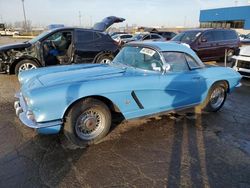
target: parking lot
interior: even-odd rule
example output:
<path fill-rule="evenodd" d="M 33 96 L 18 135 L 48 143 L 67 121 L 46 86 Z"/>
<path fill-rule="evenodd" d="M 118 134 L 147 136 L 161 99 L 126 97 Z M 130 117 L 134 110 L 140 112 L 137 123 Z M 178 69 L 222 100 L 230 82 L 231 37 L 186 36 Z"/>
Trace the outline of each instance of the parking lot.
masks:
<path fill-rule="evenodd" d="M 0 74 L 0 187 L 120 187 L 234 187 L 245 188 L 250 187 L 250 114 L 249 108 L 250 104 L 250 79 L 242 79 L 242 86 L 229 95 L 224 107 L 218 113 L 200 114 L 197 110 L 195 115 L 182 113 L 176 114 L 167 114 L 155 117 L 127 122 L 114 122 L 112 132 L 100 143 L 84 149 L 70 150 L 62 146 L 63 141 L 60 135 L 50 136 L 37 135 L 34 131 L 21 124 L 15 114 L 13 106 L 15 93 L 19 88 L 16 76 Z M 3 36 L 0 40 L 0 44 L 17 42 Z"/>

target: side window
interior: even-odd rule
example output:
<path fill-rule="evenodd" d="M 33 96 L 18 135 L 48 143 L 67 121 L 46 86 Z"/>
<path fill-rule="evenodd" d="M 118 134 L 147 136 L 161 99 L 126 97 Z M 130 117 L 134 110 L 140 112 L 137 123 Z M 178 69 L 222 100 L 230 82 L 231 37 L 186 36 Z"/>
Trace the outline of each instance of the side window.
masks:
<path fill-rule="evenodd" d="M 150 35 L 145 35 L 147 36 L 144 36 L 143 40 L 149 40 L 150 39 Z"/>
<path fill-rule="evenodd" d="M 218 31 L 220 30 L 216 31 L 213 31 L 214 42 L 215 41 L 220 41 L 225 40 L 225 35 L 224 37 L 225 33 L 222 31 Z"/>
<path fill-rule="evenodd" d="M 211 31 L 209 31 L 203 34 L 202 39 L 206 39 L 207 43 L 208 42 L 214 41 L 213 35 Z"/>
<path fill-rule="evenodd" d="M 78 42 L 89 42 L 93 41 L 94 37 L 94 33 L 93 35 L 94 32 L 88 31 L 83 31 L 85 30 L 82 31 L 80 30 L 76 32 Z"/>
<path fill-rule="evenodd" d="M 163 55 L 164 53 L 165 62 L 169 64 L 170 64 L 171 68 L 170 71 L 173 72 L 177 72 L 188 71 L 189 69 L 189 67 L 188 67 L 186 59 L 184 54 L 180 52 L 164 52 Z"/>
<path fill-rule="evenodd" d="M 52 47 L 60 51 L 64 51 L 67 50 L 72 42 L 72 32 L 70 31 L 60 31 L 62 32 L 57 32 L 53 34 L 43 41 L 45 46 L 45 48 L 50 48 L 51 50 L 51 46 Z M 50 43 L 53 42 L 53 44 Z"/>
<path fill-rule="evenodd" d="M 200 64 L 195 61 L 197 60 L 195 60 L 190 56 L 186 54 L 185 53 L 185 57 L 188 64 L 191 69 L 193 69 L 201 67 L 201 65 Z"/>
<path fill-rule="evenodd" d="M 224 31 L 225 39 L 226 40 L 232 40 L 237 39 L 237 35 L 236 32 L 235 32 L 231 30 L 226 30 L 228 31 Z"/>
<path fill-rule="evenodd" d="M 155 34 L 151 35 L 151 39 L 158 39 L 161 38 L 157 35 L 153 35 Z"/>
<path fill-rule="evenodd" d="M 62 32 L 57 32 L 53 34 L 46 39 L 46 41 L 56 41 L 60 40 L 62 36 Z"/>

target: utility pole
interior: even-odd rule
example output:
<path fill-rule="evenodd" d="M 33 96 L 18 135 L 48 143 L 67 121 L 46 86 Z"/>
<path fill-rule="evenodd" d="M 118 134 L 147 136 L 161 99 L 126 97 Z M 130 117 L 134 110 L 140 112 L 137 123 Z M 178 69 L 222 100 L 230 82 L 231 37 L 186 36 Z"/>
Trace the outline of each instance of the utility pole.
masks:
<path fill-rule="evenodd" d="M 22 4 L 24 17 L 24 24 L 25 30 L 27 33 L 27 21 L 25 11 L 24 0 L 22 0 Z"/>
<path fill-rule="evenodd" d="M 82 15 L 81 17 L 81 12 L 79 10 L 79 26 L 81 26 L 81 19 Z"/>

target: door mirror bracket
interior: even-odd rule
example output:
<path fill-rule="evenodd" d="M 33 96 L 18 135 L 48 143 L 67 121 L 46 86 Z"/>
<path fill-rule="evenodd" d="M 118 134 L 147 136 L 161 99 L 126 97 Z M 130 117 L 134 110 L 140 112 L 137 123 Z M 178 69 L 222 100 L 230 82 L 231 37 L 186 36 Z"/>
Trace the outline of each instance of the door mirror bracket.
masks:
<path fill-rule="evenodd" d="M 169 71 L 170 71 L 171 67 L 171 65 L 167 63 L 165 64 L 164 64 L 162 68 L 163 68 L 163 74 L 164 74 Z"/>

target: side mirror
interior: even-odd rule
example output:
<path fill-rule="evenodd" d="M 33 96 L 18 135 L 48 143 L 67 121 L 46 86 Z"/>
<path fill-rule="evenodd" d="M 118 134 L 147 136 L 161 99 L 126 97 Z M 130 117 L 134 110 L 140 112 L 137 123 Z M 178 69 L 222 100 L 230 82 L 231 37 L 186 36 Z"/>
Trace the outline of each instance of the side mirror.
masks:
<path fill-rule="evenodd" d="M 207 42 L 207 39 L 203 37 L 201 40 L 201 42 Z"/>
<path fill-rule="evenodd" d="M 167 63 L 165 64 L 164 64 L 162 68 L 163 68 L 163 73 L 165 73 L 169 71 L 170 71 L 171 67 L 171 65 Z"/>

